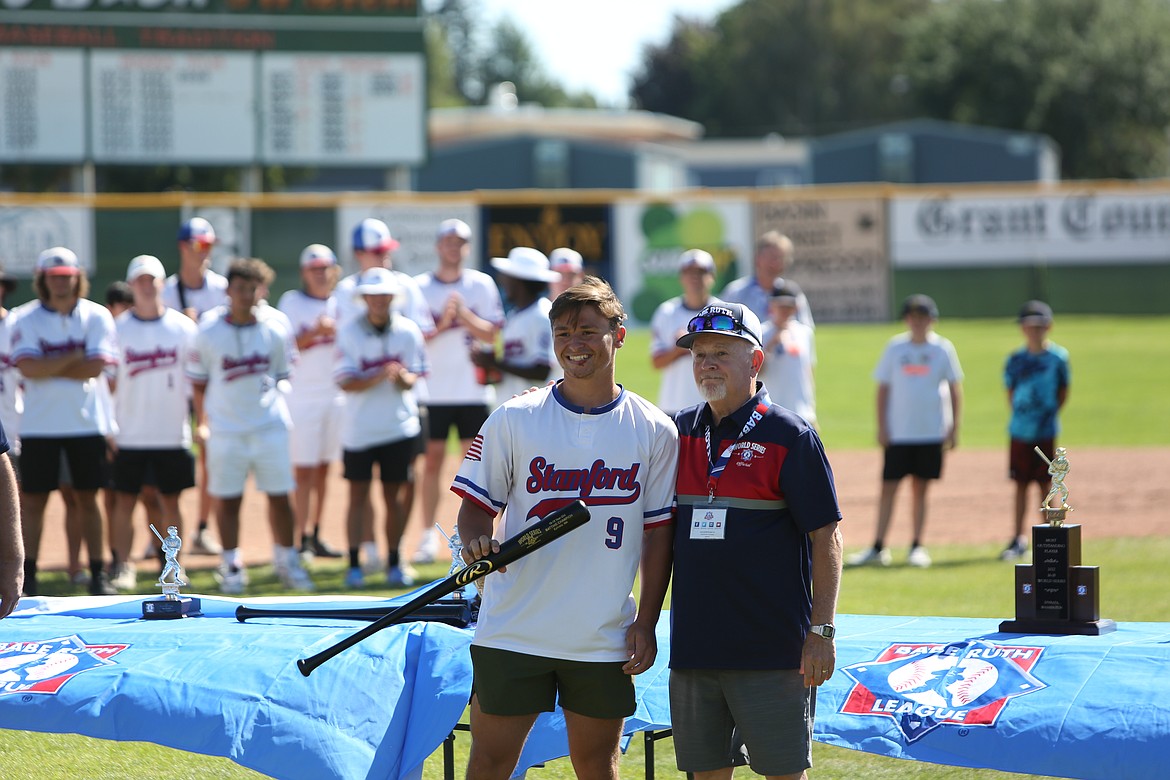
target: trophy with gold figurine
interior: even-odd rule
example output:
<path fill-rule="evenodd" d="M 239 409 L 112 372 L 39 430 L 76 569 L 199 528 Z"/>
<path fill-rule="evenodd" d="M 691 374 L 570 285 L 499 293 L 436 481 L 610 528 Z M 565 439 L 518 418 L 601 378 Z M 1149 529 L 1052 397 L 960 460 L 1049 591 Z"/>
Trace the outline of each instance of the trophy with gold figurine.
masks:
<path fill-rule="evenodd" d="M 1065 481 L 1071 469 L 1065 448 L 1057 448 L 1051 461 L 1037 446 L 1036 452 L 1048 465 L 1048 472 L 1052 477 L 1050 489 L 1040 509 L 1045 522 L 1032 528 L 1033 564 L 1016 564 L 1015 571 L 1016 619 L 1000 622 L 1000 631 L 1006 633 L 1065 634 L 1096 635 L 1112 632 L 1117 628 L 1113 620 L 1099 618 L 1099 567 L 1081 565 L 1081 525 L 1064 522 L 1073 508 L 1068 504 L 1069 491 Z"/>

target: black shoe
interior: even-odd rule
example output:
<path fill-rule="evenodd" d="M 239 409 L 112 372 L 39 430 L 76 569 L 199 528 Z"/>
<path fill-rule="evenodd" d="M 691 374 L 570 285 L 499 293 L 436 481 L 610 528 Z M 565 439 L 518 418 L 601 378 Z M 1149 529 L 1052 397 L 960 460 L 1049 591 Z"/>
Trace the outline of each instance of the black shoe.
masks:
<path fill-rule="evenodd" d="M 101 596 L 107 596 L 118 595 L 118 591 L 110 584 L 108 576 L 106 572 L 102 571 L 95 576 L 91 577 L 89 588 L 90 595 Z"/>
<path fill-rule="evenodd" d="M 307 544 L 303 545 L 303 551 L 306 547 L 313 555 L 328 558 L 339 558 L 344 557 L 343 552 L 331 547 L 326 543 L 320 540 L 318 537 L 314 536 Z"/>

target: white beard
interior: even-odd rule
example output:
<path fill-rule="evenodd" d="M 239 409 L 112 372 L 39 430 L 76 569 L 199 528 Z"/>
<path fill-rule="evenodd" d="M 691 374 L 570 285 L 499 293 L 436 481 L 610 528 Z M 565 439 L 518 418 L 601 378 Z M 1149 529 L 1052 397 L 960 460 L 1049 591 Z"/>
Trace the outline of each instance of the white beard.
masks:
<path fill-rule="evenodd" d="M 701 383 L 697 386 L 701 396 L 708 402 L 717 402 L 723 400 L 727 394 L 727 387 L 725 383 L 711 384 Z"/>

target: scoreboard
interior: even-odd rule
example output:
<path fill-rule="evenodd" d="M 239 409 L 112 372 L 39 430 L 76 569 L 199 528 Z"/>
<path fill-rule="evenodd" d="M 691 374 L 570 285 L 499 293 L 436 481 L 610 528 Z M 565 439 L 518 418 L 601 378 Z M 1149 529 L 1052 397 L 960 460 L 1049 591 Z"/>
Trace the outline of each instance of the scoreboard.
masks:
<path fill-rule="evenodd" d="M 0 163 L 44 163 L 377 166 L 413 165 L 426 158 L 426 72 L 421 22 L 414 0 L 127 0 L 0 0 Z"/>

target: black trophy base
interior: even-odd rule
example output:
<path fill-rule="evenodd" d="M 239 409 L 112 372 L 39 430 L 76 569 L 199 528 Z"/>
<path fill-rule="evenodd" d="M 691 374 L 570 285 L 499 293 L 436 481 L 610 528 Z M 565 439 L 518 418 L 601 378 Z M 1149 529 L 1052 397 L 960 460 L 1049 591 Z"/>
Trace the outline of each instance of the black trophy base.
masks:
<path fill-rule="evenodd" d="M 998 629 L 1002 633 L 1068 635 L 1081 635 L 1096 636 L 1110 633 L 1116 630 L 1116 622 L 1110 619 L 1100 619 L 1093 621 L 1068 621 L 1033 619 L 1031 620 L 1010 620 L 1001 622 Z"/>
<path fill-rule="evenodd" d="M 202 615 L 201 610 L 201 602 L 199 598 L 189 597 L 182 597 L 178 599 L 167 599 L 161 598 L 142 601 L 142 617 L 147 620 L 162 619 L 177 619 Z"/>

